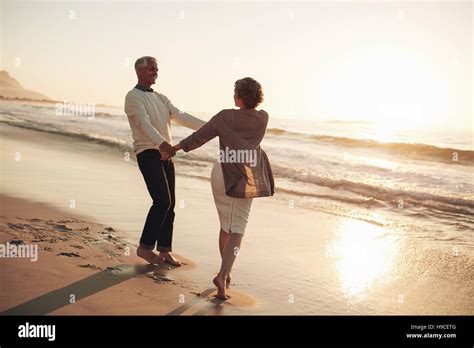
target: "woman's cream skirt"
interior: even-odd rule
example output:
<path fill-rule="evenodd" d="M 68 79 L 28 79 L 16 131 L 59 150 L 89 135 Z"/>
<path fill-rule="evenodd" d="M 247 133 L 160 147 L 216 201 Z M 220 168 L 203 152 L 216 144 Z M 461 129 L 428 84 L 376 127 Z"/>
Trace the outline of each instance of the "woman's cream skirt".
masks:
<path fill-rule="evenodd" d="M 253 198 L 234 198 L 226 195 L 225 190 L 225 186 L 221 163 L 216 162 L 212 170 L 211 179 L 211 185 L 215 203 L 218 213 L 221 229 L 228 233 L 235 233 L 244 234 L 248 220 Z"/>

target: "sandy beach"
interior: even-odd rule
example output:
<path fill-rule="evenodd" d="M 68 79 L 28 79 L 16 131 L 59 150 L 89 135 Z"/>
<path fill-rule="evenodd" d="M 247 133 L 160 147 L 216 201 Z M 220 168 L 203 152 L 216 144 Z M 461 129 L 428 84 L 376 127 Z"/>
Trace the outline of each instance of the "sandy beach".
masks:
<path fill-rule="evenodd" d="M 273 198 L 255 199 L 241 252 L 234 268 L 230 302 L 215 301 L 211 278 L 218 271 L 220 260 L 217 242 L 219 227 L 209 181 L 189 176 L 183 159 L 177 158 L 177 204 L 173 251 L 189 263 L 178 269 L 148 266 L 135 255 L 135 248 L 151 201 L 134 160 L 127 161 L 123 153 L 114 148 L 67 136 L 15 127 L 2 123 L 0 127 L 1 141 L 1 187 L 0 244 L 38 245 L 38 259 L 5 257 L 0 259 L 0 311 L 4 314 L 150 314 L 156 315 L 265 314 L 323 315 L 340 314 L 469 314 L 474 313 L 472 276 L 473 260 L 471 249 L 461 247 L 454 249 L 448 244 L 435 244 L 420 238 L 412 238 L 409 231 L 326 213 L 307 207 L 289 194 L 278 192 Z"/>

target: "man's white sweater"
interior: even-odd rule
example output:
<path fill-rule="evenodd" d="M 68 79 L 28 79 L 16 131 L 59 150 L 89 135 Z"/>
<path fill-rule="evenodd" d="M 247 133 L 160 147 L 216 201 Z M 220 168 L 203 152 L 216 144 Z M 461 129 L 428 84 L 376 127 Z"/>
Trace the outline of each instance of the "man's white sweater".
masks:
<path fill-rule="evenodd" d="M 165 141 L 172 145 L 171 122 L 172 120 L 183 126 L 196 130 L 200 128 L 205 122 L 176 108 L 165 95 L 155 92 L 143 91 L 137 88 L 134 88 L 127 93 L 125 100 L 125 111 L 131 128 L 135 155 L 148 149 L 159 149 L 159 146 Z"/>

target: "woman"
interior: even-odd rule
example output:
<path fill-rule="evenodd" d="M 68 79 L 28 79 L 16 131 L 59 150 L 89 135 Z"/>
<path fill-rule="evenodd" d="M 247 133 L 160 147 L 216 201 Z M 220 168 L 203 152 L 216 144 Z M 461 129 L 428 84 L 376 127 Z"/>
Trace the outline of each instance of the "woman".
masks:
<path fill-rule="evenodd" d="M 274 181 L 269 161 L 264 151 L 259 147 L 264 136 L 268 122 L 268 114 L 264 111 L 255 109 L 263 100 L 263 92 L 260 84 L 252 78 L 247 77 L 235 82 L 234 93 L 235 104 L 239 109 L 227 109 L 220 112 L 198 130 L 175 146 L 176 151 L 183 149 L 186 152 L 196 149 L 219 135 L 220 151 L 220 157 L 212 169 L 211 180 L 213 194 L 221 225 L 219 240 L 219 245 L 222 261 L 220 271 L 213 281 L 218 290 L 217 297 L 224 300 L 229 299 L 226 295 L 226 288 L 230 283 L 230 273 L 236 257 L 239 252 L 243 235 L 246 227 L 253 198 L 258 197 L 272 196 L 274 192 Z"/>

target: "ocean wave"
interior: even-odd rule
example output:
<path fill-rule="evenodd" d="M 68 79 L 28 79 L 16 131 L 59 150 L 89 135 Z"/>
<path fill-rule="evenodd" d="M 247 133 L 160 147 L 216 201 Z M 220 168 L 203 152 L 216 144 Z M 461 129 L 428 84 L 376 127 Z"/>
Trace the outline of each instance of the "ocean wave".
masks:
<path fill-rule="evenodd" d="M 125 141 L 114 137 L 98 134 L 87 134 L 79 131 L 69 130 L 58 128 L 56 124 L 42 123 L 26 122 L 22 120 L 3 117 L 0 122 L 10 125 L 23 128 L 66 136 L 73 137 L 80 140 L 85 140 L 94 142 L 94 143 L 116 148 L 122 151 L 125 151 L 133 153 L 133 146 Z"/>
<path fill-rule="evenodd" d="M 363 206 L 369 208 L 377 208 L 386 206 L 384 203 L 372 198 L 359 198 L 339 196 L 340 195 L 319 194 L 299 191 L 280 187 L 276 187 L 277 192 L 289 194 L 299 196 L 307 196 L 317 198 L 328 199 L 334 201 L 338 201 L 340 202 L 354 204 L 359 206 Z"/>
<path fill-rule="evenodd" d="M 413 208 L 423 208 L 428 210 L 441 212 L 445 217 L 449 216 L 458 218 L 466 216 L 470 218 L 474 213 L 474 200 L 463 198 L 450 197 L 423 192 L 419 192 L 394 189 L 357 182 L 345 180 L 338 180 L 299 172 L 294 169 L 280 165 L 276 163 L 272 163 L 273 172 L 277 180 L 276 192 L 305 197 L 310 197 L 334 201 L 351 204 L 367 208 L 398 208 L 401 202 L 406 210 Z M 187 165 L 195 166 L 194 161 L 198 162 L 202 160 L 209 163 L 215 162 L 214 158 L 202 156 L 191 153 L 176 157 L 177 162 L 181 160 Z M 349 197 L 344 195 L 310 192 L 312 184 L 322 187 L 354 193 L 360 197 Z M 278 184 L 278 178 L 293 180 L 304 184 L 308 184 L 307 189 L 295 189 L 284 187 Z"/>
<path fill-rule="evenodd" d="M 427 144 L 415 143 L 383 142 L 367 139 L 362 139 L 346 137 L 341 137 L 326 135 L 314 135 L 289 131 L 278 128 L 269 128 L 266 133 L 275 136 L 298 137 L 322 143 L 353 148 L 353 147 L 366 148 L 385 151 L 396 155 L 400 155 L 412 158 L 421 159 L 434 159 L 441 162 L 456 164 L 474 165 L 474 151 L 451 148 L 445 148 Z"/>
<path fill-rule="evenodd" d="M 274 174 L 278 176 L 324 187 L 352 192 L 374 200 L 376 202 L 384 202 L 390 205 L 398 205 L 401 199 L 405 206 L 410 205 L 424 206 L 430 208 L 464 215 L 474 213 L 470 210 L 474 208 L 474 200 L 469 199 L 443 196 L 424 192 L 407 191 L 394 189 L 358 182 L 354 182 L 346 180 L 340 180 L 298 172 L 293 169 L 273 163 L 272 166 Z"/>
<path fill-rule="evenodd" d="M 399 190 L 346 180 L 338 180 L 320 176 L 306 174 L 273 162 L 272 166 L 275 176 L 284 179 L 295 180 L 308 185 L 308 191 L 310 190 L 312 185 L 347 191 L 360 195 L 362 197 L 348 197 L 335 194 L 320 194 L 280 187 L 277 186 L 277 191 L 284 193 L 332 200 L 372 208 L 391 206 L 396 206 L 401 200 L 407 208 L 415 206 L 465 216 L 474 215 L 474 200 L 436 195 L 431 193 Z M 133 147 L 131 143 L 114 137 L 97 134 L 83 133 L 78 130 L 66 130 L 53 124 L 28 122 L 3 114 L 0 121 L 14 126 L 68 136 L 116 148 L 123 152 L 129 152 L 133 155 Z M 187 153 L 177 156 L 176 160 L 192 166 L 210 166 L 217 158 L 196 153 Z"/>

